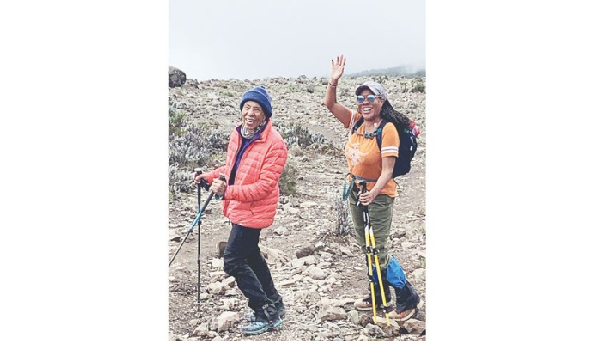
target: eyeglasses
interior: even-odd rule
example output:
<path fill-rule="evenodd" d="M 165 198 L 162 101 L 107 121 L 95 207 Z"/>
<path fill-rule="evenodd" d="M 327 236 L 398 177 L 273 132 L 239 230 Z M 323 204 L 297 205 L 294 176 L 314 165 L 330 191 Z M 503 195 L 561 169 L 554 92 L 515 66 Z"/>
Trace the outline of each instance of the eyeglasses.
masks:
<path fill-rule="evenodd" d="M 376 97 L 380 97 L 381 96 L 369 95 L 366 98 L 366 99 L 369 103 L 373 103 L 374 102 Z M 360 95 L 358 96 L 357 97 L 357 101 L 359 104 L 364 102 L 365 98 L 364 96 Z"/>

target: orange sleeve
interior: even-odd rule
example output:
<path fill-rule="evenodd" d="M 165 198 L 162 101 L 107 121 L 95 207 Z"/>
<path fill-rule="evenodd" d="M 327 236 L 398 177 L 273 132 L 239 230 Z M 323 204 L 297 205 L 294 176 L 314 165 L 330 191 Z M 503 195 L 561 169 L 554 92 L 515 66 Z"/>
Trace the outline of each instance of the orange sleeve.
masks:
<path fill-rule="evenodd" d="M 398 153 L 400 144 L 399 136 L 395 127 L 392 122 L 388 122 L 383 128 L 382 134 L 381 149 L 381 157 L 398 157 Z"/>

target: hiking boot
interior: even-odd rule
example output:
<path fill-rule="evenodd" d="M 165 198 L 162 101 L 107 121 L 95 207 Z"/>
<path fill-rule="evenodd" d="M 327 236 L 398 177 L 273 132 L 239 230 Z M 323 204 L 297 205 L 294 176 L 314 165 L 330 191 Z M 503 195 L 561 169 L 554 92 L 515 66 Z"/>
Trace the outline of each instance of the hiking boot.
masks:
<path fill-rule="evenodd" d="M 281 320 L 284 320 L 286 312 L 284 302 L 283 304 L 283 300 L 280 296 L 273 304 L 274 304 L 277 310 L 277 313 Z M 255 320 L 255 312 L 252 310 L 248 311 L 244 316 L 247 321 L 251 322 Z"/>
<path fill-rule="evenodd" d="M 424 303 L 420 300 L 416 307 L 409 309 L 401 311 L 397 310 L 397 309 L 388 314 L 388 317 L 393 320 L 403 322 L 408 320 L 412 318 L 416 318 L 418 316 L 419 310 L 423 305 Z"/>
<path fill-rule="evenodd" d="M 372 298 L 370 294 L 365 297 L 357 300 L 354 304 L 355 309 L 359 311 L 372 311 Z M 393 309 L 393 305 L 390 301 L 390 293 L 388 292 L 386 293 L 386 297 L 388 305 L 384 307 L 382 300 L 380 295 L 376 295 L 375 298 L 376 305 L 376 309 L 383 310 L 381 309 L 388 311 Z"/>
<path fill-rule="evenodd" d="M 249 322 L 241 327 L 242 334 L 247 335 L 254 335 L 261 334 L 270 330 L 278 328 L 284 321 L 277 315 L 277 310 L 273 304 L 263 305 L 262 310 L 255 311 L 253 316 L 253 320 Z"/>
<path fill-rule="evenodd" d="M 411 318 L 416 318 L 418 314 L 419 310 L 423 304 L 418 295 L 410 283 L 407 280 L 404 287 L 400 289 L 394 287 L 396 294 L 396 307 L 393 313 L 388 314 L 389 318 L 393 319 L 397 321 L 405 321 Z"/>

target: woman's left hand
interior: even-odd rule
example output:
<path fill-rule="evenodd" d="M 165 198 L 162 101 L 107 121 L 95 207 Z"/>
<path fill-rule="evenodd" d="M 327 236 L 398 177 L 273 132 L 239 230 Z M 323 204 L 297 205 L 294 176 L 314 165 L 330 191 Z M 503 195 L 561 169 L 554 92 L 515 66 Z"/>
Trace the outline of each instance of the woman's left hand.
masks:
<path fill-rule="evenodd" d="M 223 196 L 225 191 L 226 185 L 225 181 L 223 181 L 219 179 L 215 179 L 212 184 L 211 189 L 212 192 L 220 196 Z"/>

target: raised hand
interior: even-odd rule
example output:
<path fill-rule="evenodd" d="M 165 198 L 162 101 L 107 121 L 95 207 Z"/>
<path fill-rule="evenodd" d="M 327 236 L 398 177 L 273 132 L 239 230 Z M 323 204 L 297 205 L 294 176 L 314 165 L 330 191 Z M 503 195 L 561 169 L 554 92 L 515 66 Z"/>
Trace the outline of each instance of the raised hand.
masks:
<path fill-rule="evenodd" d="M 333 59 L 332 62 L 332 66 L 331 77 L 332 81 L 337 82 L 341 77 L 343 74 L 346 60 L 343 55 L 339 55 L 340 56 L 337 56 L 335 62 Z"/>

